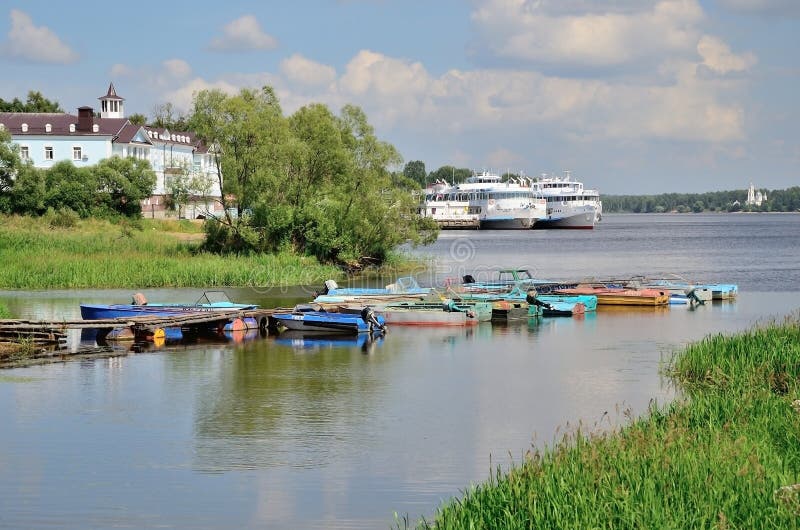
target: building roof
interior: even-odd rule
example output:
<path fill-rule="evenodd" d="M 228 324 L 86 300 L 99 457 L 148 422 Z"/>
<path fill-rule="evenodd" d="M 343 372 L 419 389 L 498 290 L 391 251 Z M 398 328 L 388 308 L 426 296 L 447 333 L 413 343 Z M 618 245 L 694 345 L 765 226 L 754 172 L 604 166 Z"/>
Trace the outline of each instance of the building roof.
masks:
<path fill-rule="evenodd" d="M 125 99 L 117 95 L 113 82 L 110 82 L 108 89 L 107 94 L 98 98 L 98 99 L 103 100 L 117 100 L 122 101 Z"/>
<path fill-rule="evenodd" d="M 65 113 L 0 113 L 0 124 L 13 135 L 21 136 L 28 135 L 73 136 L 116 136 L 128 121 L 124 118 L 94 118 L 92 123 L 98 125 L 98 132 L 77 130 L 79 120 L 77 116 Z M 75 125 L 76 130 L 71 133 L 70 128 L 71 123 Z M 27 132 L 22 131 L 22 124 L 27 124 Z M 45 129 L 48 123 L 51 127 L 50 133 Z"/>
<path fill-rule="evenodd" d="M 136 136 L 139 131 L 143 131 L 146 129 L 142 126 L 133 124 L 129 122 L 123 126 L 114 142 L 122 144 L 133 143 Z M 143 143 L 153 145 L 145 131 L 142 135 L 146 141 L 142 142 L 137 141 L 134 143 Z"/>

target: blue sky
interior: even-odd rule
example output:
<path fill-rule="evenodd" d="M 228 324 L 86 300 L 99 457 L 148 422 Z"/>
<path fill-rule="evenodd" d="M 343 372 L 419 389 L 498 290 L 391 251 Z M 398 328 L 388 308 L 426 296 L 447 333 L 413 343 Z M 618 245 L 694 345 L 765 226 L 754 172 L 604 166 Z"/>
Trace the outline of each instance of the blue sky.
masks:
<path fill-rule="evenodd" d="M 95 105 L 111 80 L 126 101 L 126 112 L 151 115 L 155 104 L 167 101 L 188 110 L 194 91 L 214 87 L 229 91 L 268 84 L 275 87 L 287 114 L 310 102 L 324 102 L 336 112 L 347 102 L 363 107 L 380 137 L 396 146 L 406 161 L 423 160 L 430 171 L 444 164 L 536 175 L 567 170 L 603 193 L 695 192 L 745 188 L 751 183 L 771 189 L 800 185 L 800 59 L 800 0 L 317 0 L 257 3 L 234 0 L 214 4 L 180 1 L 133 5 L 92 1 L 72 3 L 31 0 L 0 7 L 0 98 L 24 97 L 28 90 L 38 90 L 72 113 L 80 105 Z"/>

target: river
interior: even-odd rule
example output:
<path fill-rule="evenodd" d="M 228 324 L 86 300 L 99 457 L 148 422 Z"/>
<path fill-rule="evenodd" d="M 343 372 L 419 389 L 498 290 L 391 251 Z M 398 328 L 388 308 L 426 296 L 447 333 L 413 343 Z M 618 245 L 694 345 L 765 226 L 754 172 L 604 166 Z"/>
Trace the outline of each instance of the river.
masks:
<path fill-rule="evenodd" d="M 663 404 L 674 397 L 672 386 L 658 370 L 678 347 L 712 333 L 729 333 L 794 312 L 800 307 L 800 214 L 689 214 L 685 215 L 607 215 L 594 231 L 444 231 L 435 245 L 410 251 L 429 259 L 432 267 L 416 275 L 422 285 L 440 285 L 466 274 L 484 275 L 501 266 L 527 267 L 541 277 L 560 279 L 678 273 L 691 278 L 739 284 L 740 296 L 735 302 L 716 302 L 691 311 L 684 307 L 603 311 L 580 318 L 554 318 L 501 326 L 485 324 L 469 329 L 393 329 L 376 341 L 258 338 L 241 342 L 214 341 L 147 349 L 121 357 L 91 359 L 0 371 L 0 528 L 387 528 L 400 516 L 430 517 L 439 504 L 489 476 L 490 466 L 519 460 L 532 445 L 544 445 L 579 423 L 590 430 L 624 422 L 627 412 L 641 414 L 652 400 Z M 77 318 L 79 302 L 127 302 L 130 290 L 0 292 L 0 298 L 16 316 Z M 272 306 L 307 301 L 311 286 L 270 289 L 227 289 L 235 300 Z M 194 301 L 202 290 L 146 290 L 148 299 Z"/>

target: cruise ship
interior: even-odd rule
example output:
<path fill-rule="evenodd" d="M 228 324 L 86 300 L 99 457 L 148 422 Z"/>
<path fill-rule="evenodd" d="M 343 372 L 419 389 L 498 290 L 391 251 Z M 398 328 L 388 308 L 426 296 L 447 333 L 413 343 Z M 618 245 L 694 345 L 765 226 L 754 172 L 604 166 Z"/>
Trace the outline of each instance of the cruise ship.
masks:
<path fill-rule="evenodd" d="M 572 179 L 568 171 L 562 176 L 550 176 L 544 175 L 533 182 L 532 187 L 537 196 L 546 198 L 546 215 L 537 221 L 535 228 L 556 228 L 591 229 L 602 219 L 602 203 L 599 196 L 599 192 L 595 190 L 585 189 L 583 183 Z"/>
<path fill-rule="evenodd" d="M 420 207 L 420 214 L 434 219 L 443 228 L 479 227 L 485 229 L 529 229 L 546 214 L 546 200 L 534 192 L 532 180 L 522 177 L 503 182 L 500 176 L 484 171 L 473 175 L 463 183 L 453 186 L 441 182 L 437 183 L 426 191 L 424 207 Z"/>

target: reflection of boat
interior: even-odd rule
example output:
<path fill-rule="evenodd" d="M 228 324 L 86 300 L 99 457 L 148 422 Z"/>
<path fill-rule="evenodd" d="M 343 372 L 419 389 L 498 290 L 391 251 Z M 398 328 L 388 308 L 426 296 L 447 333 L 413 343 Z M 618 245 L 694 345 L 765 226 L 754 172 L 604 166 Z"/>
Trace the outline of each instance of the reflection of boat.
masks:
<path fill-rule="evenodd" d="M 228 311 L 256 309 L 259 305 L 251 304 L 241 304 L 232 302 L 223 291 L 206 291 L 194 304 L 174 303 L 150 303 L 139 293 L 133 295 L 133 304 L 80 304 L 81 316 L 84 320 L 94 320 L 112 318 L 144 316 L 172 316 L 189 312 Z"/>
<path fill-rule="evenodd" d="M 290 330 L 313 332 L 342 333 L 357 334 L 381 330 L 385 324 L 383 317 L 371 314 L 365 310 L 360 314 L 340 313 L 321 311 L 294 311 L 290 313 L 275 313 L 269 317 L 270 327 L 274 329 L 284 328 Z"/>
<path fill-rule="evenodd" d="M 308 334 L 301 331 L 296 331 L 288 330 L 274 337 L 274 343 L 298 349 L 346 348 L 359 347 L 359 348 L 372 347 L 383 342 L 383 335 L 364 333 L 353 336 L 348 336 L 336 333 L 328 335 L 317 333 Z"/>

